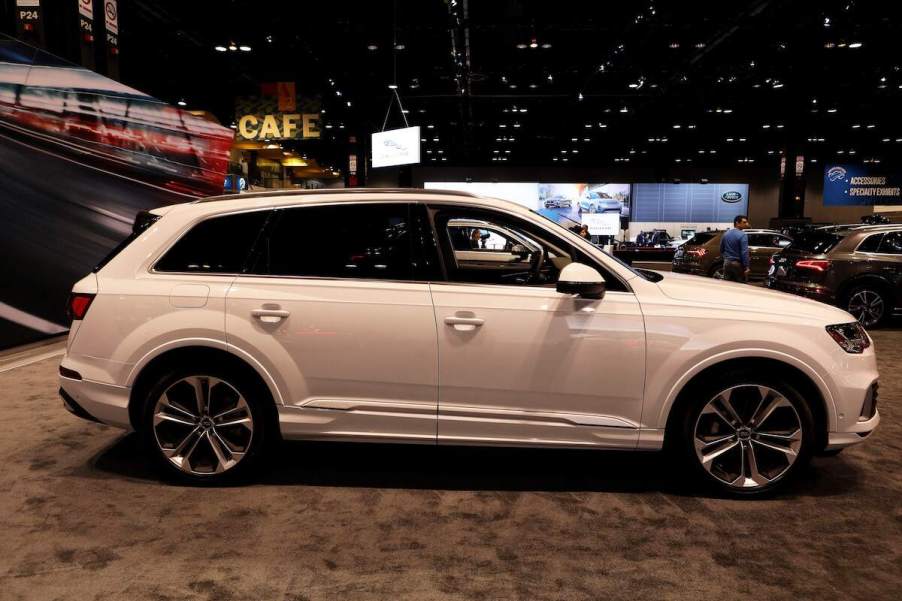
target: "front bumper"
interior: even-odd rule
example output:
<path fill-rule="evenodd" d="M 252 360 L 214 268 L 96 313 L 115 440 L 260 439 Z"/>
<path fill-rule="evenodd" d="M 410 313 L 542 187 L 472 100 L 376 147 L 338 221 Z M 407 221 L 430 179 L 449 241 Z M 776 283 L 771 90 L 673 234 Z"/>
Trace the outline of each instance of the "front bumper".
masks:
<path fill-rule="evenodd" d="M 859 421 L 847 431 L 841 432 L 829 432 L 827 444 L 824 450 L 828 451 L 841 449 L 861 443 L 869 437 L 875 430 L 880 422 L 880 415 L 878 410 L 871 419 L 864 421 Z"/>

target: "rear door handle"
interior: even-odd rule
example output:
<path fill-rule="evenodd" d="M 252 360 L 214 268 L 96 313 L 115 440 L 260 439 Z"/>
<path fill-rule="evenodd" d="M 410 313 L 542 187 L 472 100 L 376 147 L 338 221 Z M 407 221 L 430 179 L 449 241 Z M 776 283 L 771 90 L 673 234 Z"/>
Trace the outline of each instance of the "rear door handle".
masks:
<path fill-rule="evenodd" d="M 480 327 L 484 324 L 484 319 L 475 317 L 465 317 L 449 316 L 444 318 L 444 323 L 460 331 L 473 331 L 475 328 Z"/>
<path fill-rule="evenodd" d="M 265 323 L 277 323 L 290 315 L 290 312 L 286 310 L 276 309 L 255 309 L 251 311 L 251 315 L 256 318 Z"/>

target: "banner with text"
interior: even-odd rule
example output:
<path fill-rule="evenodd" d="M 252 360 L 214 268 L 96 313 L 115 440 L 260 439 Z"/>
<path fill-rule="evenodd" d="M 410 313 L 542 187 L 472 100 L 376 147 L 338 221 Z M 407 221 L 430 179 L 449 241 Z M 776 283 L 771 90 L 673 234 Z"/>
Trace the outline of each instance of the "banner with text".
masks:
<path fill-rule="evenodd" d="M 857 205 L 862 206 L 885 205 L 902 205 L 902 196 L 899 191 L 902 186 L 902 175 L 888 173 L 858 165 L 828 165 L 825 170 L 823 199 L 824 205 Z"/>

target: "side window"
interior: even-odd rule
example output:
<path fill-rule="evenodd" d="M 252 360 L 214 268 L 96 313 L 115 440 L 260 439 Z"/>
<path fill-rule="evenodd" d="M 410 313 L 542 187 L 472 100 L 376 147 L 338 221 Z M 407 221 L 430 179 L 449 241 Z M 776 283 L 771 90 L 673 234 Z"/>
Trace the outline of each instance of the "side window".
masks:
<path fill-rule="evenodd" d="M 879 253 L 893 254 L 898 255 L 902 254 L 902 231 L 897 231 L 895 232 L 890 232 L 885 234 L 879 248 Z"/>
<path fill-rule="evenodd" d="M 792 243 L 792 239 L 782 236 L 776 236 L 776 246 L 782 248 L 786 248 Z"/>
<path fill-rule="evenodd" d="M 412 259 L 412 239 L 410 223 L 409 204 L 403 203 L 381 204 L 345 204 L 291 208 L 274 211 L 274 223 L 259 247 L 250 273 L 263 275 L 406 280 L 413 279 Z"/>
<path fill-rule="evenodd" d="M 856 249 L 859 252 L 877 252 L 880 246 L 880 243 L 883 238 L 883 234 L 874 234 L 866 238 L 860 243 Z"/>
<path fill-rule="evenodd" d="M 209 218 L 197 224 L 172 246 L 153 268 L 161 272 L 240 273 L 271 211 L 255 211 L 251 212 Z"/>
<path fill-rule="evenodd" d="M 463 209 L 442 211 L 434 218 L 449 281 L 506 285 L 539 286 L 554 287 L 562 269 L 576 259 L 598 269 L 609 284 L 609 290 L 626 290 L 620 280 L 565 241 L 530 223 L 508 216 L 485 211 Z"/>

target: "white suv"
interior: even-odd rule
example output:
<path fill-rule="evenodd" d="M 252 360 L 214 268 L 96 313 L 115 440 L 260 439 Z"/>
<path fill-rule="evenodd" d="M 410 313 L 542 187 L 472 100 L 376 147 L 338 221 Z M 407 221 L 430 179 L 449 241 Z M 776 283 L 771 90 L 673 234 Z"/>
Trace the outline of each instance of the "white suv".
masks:
<path fill-rule="evenodd" d="M 725 491 L 743 494 L 765 492 L 788 480 L 813 453 L 836 451 L 865 439 L 878 425 L 876 360 L 869 337 L 850 314 L 825 304 L 740 284 L 632 269 L 542 215 L 511 203 L 459 193 L 403 189 L 256 193 L 164 207 L 138 217 L 134 233 L 105 263 L 74 286 L 69 308 L 73 318 L 66 354 L 60 367 L 61 393 L 68 408 L 80 416 L 138 431 L 160 466 L 186 478 L 213 482 L 245 471 L 279 438 L 651 450 L 667 448 L 696 476 Z"/>

